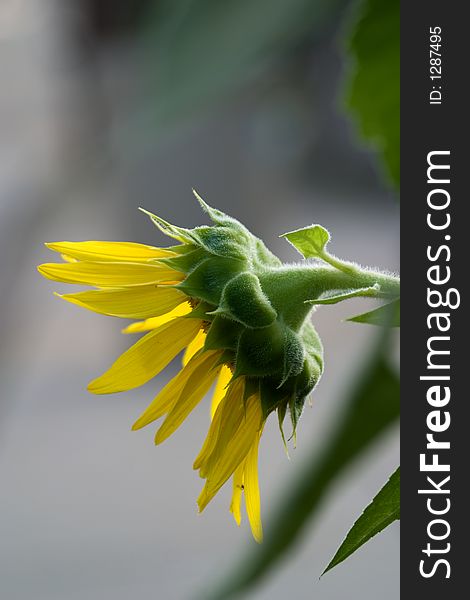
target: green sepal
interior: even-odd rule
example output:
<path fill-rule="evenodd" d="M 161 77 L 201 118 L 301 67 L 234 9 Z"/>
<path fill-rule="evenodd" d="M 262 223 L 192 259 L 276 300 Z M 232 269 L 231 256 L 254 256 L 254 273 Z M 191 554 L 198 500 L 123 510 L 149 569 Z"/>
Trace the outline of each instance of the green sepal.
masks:
<path fill-rule="evenodd" d="M 289 410 L 292 426 L 292 433 L 290 439 L 294 439 L 294 448 L 297 440 L 297 427 L 304 409 L 305 404 L 306 400 L 306 396 L 298 396 L 295 394 L 290 397 L 289 402 Z"/>
<path fill-rule="evenodd" d="M 376 283 L 372 286 L 344 291 L 338 294 L 336 290 L 325 293 L 319 298 L 311 300 L 307 300 L 306 303 L 314 305 L 320 305 L 335 304 L 345 300 L 357 297 L 378 297 L 380 294 L 380 285 Z"/>
<path fill-rule="evenodd" d="M 286 439 L 283 426 L 287 410 L 287 403 L 283 403 L 278 406 L 277 410 L 278 420 L 278 424 L 284 448 L 288 458 L 290 458 Z"/>
<path fill-rule="evenodd" d="M 271 375 L 282 374 L 284 365 L 284 346 L 285 338 L 282 326 L 277 321 L 270 326 L 260 329 L 244 329 L 240 337 L 237 354 L 236 371 L 237 376 L 242 375 L 263 377 Z M 278 384 L 281 379 L 279 376 Z"/>
<path fill-rule="evenodd" d="M 193 189 L 194 194 L 202 208 L 216 225 L 231 229 L 233 238 L 237 240 L 238 245 L 245 258 L 250 257 L 254 263 L 264 266 L 280 266 L 282 263 L 265 245 L 260 239 L 255 236 L 241 223 L 236 219 L 210 206 L 201 198 L 197 192 Z"/>
<path fill-rule="evenodd" d="M 284 342 L 284 356 L 283 375 L 278 387 L 282 387 L 287 380 L 301 373 L 303 366 L 305 355 L 303 345 L 297 334 L 288 327 L 286 326 L 284 330 L 285 339 Z"/>
<path fill-rule="evenodd" d="M 191 232 L 194 239 L 205 249 L 210 253 L 217 256 L 234 258 L 240 260 L 247 260 L 249 253 L 249 239 L 245 236 L 240 236 L 238 232 L 230 227 L 216 226 L 203 226 L 194 228 Z"/>
<path fill-rule="evenodd" d="M 203 211 L 207 213 L 212 221 L 218 225 L 226 226 L 227 225 L 237 224 L 241 228 L 246 229 L 241 223 L 234 218 L 228 215 L 222 211 L 214 208 L 207 204 L 197 192 L 193 187 L 193 193 L 200 205 Z"/>
<path fill-rule="evenodd" d="M 306 352 L 306 359 L 312 362 L 311 370 L 312 372 L 312 377 L 316 377 L 317 382 L 323 371 L 324 364 L 323 357 L 323 346 L 320 338 L 312 323 L 310 321 L 306 321 L 301 329 L 300 333 Z"/>
<path fill-rule="evenodd" d="M 377 326 L 400 327 L 400 298 L 394 301 L 381 306 L 371 311 L 347 319 L 347 321 L 375 325 Z"/>
<path fill-rule="evenodd" d="M 174 246 L 167 247 L 162 249 L 170 251 L 178 255 L 182 255 L 193 251 L 197 249 L 198 247 L 197 245 L 190 243 L 181 243 Z"/>
<path fill-rule="evenodd" d="M 304 403 L 306 398 L 312 391 L 317 384 L 321 376 L 321 372 L 318 367 L 318 363 L 307 356 L 304 362 L 302 372 L 295 378 L 294 399 L 300 400 Z"/>
<path fill-rule="evenodd" d="M 293 431 L 292 436 L 296 441 L 296 434 L 297 426 L 304 408 L 307 397 L 319 382 L 323 371 L 323 349 L 320 338 L 312 324 L 308 321 L 306 321 L 300 333 L 304 344 L 305 352 L 305 357 L 302 370 L 294 379 L 294 390 L 289 400 L 289 408 Z"/>
<path fill-rule="evenodd" d="M 255 255 L 254 257 L 257 262 L 262 265 L 265 266 L 277 267 L 282 265 L 282 261 L 271 252 L 260 239 L 253 236 L 254 238 L 254 245 Z"/>
<path fill-rule="evenodd" d="M 269 414 L 275 410 L 280 406 L 287 403 L 286 394 L 286 389 L 277 387 L 277 377 L 268 377 L 260 379 L 260 387 L 259 389 L 263 416 L 263 420 L 267 418 Z"/>
<path fill-rule="evenodd" d="M 156 225 L 160 231 L 166 235 L 175 239 L 183 243 L 195 244 L 195 241 L 191 234 L 191 231 L 185 228 L 178 227 L 171 224 L 154 214 L 139 206 L 139 210 L 148 216 L 149 216 L 154 225 Z"/>
<path fill-rule="evenodd" d="M 282 234 L 280 237 L 285 237 L 297 250 L 301 254 L 306 258 L 323 258 L 325 252 L 326 246 L 330 240 L 330 234 L 325 228 L 317 224 L 315 224 L 310 226 Z"/>
<path fill-rule="evenodd" d="M 185 315 L 185 318 L 196 318 L 200 319 L 204 321 L 209 321 L 209 322 L 213 320 L 213 316 L 212 314 L 214 306 L 205 302 L 198 302 L 197 304 L 189 314 Z"/>
<path fill-rule="evenodd" d="M 258 396 L 260 393 L 260 380 L 257 378 L 252 378 L 246 377 L 245 379 L 244 394 L 243 399 L 244 403 L 252 396 L 257 394 Z"/>
<path fill-rule="evenodd" d="M 234 351 L 236 351 L 238 346 L 238 342 L 243 329 L 241 325 L 220 315 L 211 315 L 213 319 L 211 326 L 207 334 L 204 346 L 206 350 L 227 349 Z"/>
<path fill-rule="evenodd" d="M 219 359 L 216 363 L 216 366 L 226 365 L 227 366 L 233 366 L 235 361 L 235 357 L 233 351 L 232 351 L 228 349 L 222 353 Z M 232 378 L 229 383 L 234 379 L 233 375 Z"/>
<path fill-rule="evenodd" d="M 219 307 L 216 312 L 226 314 L 235 320 L 250 328 L 261 328 L 270 325 L 276 319 L 277 314 L 262 290 L 258 277 L 250 272 L 243 272 L 238 275 L 229 281 L 224 288 Z"/>
<path fill-rule="evenodd" d="M 196 268 L 208 255 L 206 250 L 200 247 L 192 246 L 194 249 L 189 252 L 185 252 L 175 257 L 164 258 L 158 259 L 158 262 L 162 263 L 179 272 L 187 274 Z"/>
<path fill-rule="evenodd" d="M 212 257 L 204 260 L 186 277 L 186 279 L 175 287 L 191 297 L 201 299 L 217 306 L 219 304 L 222 291 L 227 281 L 236 275 L 244 269 L 244 263 L 233 259 L 217 257 Z"/>

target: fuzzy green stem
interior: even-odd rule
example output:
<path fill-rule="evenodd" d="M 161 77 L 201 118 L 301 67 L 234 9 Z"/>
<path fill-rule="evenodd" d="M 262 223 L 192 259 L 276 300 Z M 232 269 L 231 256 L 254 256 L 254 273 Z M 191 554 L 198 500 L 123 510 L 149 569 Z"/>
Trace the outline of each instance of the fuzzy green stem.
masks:
<path fill-rule="evenodd" d="M 346 262 L 323 250 L 318 256 L 325 262 L 338 270 L 350 275 L 357 275 L 360 270 L 356 264 Z"/>
<path fill-rule="evenodd" d="M 373 297 L 391 300 L 398 298 L 400 291 L 400 279 L 394 275 L 352 265 L 349 271 L 310 264 L 299 266 L 283 267 L 267 271 L 259 275 L 261 286 L 278 312 L 282 313 L 286 322 L 295 329 L 299 328 L 311 310 L 313 305 L 308 301 L 314 301 L 327 292 L 343 292 L 358 291 L 357 296 Z M 374 286 L 378 286 L 376 290 L 370 290 Z"/>

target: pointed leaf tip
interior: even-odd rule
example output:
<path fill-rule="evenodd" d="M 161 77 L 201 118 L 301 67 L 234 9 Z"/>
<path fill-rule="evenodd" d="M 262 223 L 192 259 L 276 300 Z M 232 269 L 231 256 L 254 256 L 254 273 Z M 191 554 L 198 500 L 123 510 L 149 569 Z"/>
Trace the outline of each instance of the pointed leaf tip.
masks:
<path fill-rule="evenodd" d="M 333 558 L 323 573 L 323 575 L 337 565 L 346 559 L 364 544 L 396 520 L 400 519 L 400 467 L 392 474 L 388 481 L 377 494 L 355 523 Z"/>
<path fill-rule="evenodd" d="M 183 243 L 193 243 L 193 239 L 191 233 L 188 229 L 178 227 L 171 224 L 160 217 L 141 207 L 139 207 L 139 210 L 148 216 L 161 232 L 168 236 L 173 238 Z"/>
<path fill-rule="evenodd" d="M 400 327 L 400 299 L 381 306 L 373 310 L 347 319 L 347 321 L 386 327 Z"/>
<path fill-rule="evenodd" d="M 206 202 L 205 202 L 196 190 L 195 188 L 192 188 L 192 192 L 195 197 L 203 209 L 206 210 L 210 208 Z"/>
<path fill-rule="evenodd" d="M 221 221 L 225 221 L 228 217 L 226 214 L 219 210 L 210 206 L 202 198 L 194 188 L 192 188 L 192 192 L 199 203 L 204 212 L 206 212 L 214 223 L 221 224 Z"/>

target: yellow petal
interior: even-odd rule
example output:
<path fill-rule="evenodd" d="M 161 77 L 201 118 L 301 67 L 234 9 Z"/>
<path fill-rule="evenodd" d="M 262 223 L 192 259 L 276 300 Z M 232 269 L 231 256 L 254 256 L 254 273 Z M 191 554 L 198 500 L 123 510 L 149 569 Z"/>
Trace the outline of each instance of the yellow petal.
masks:
<path fill-rule="evenodd" d="M 261 431 L 260 434 L 256 435 L 255 440 L 250 449 L 245 460 L 244 477 L 244 489 L 247 514 L 254 539 L 259 543 L 261 543 L 263 536 L 261 519 L 260 498 L 258 475 L 258 450 Z"/>
<path fill-rule="evenodd" d="M 116 360 L 109 370 L 89 384 L 88 389 L 91 393 L 100 394 L 113 393 L 132 389 L 141 386 L 158 374 L 191 340 L 195 336 L 201 325 L 201 320 L 183 317 L 172 320 L 153 331 L 143 337 Z"/>
<path fill-rule="evenodd" d="M 193 372 L 186 383 L 179 397 L 156 434 L 155 443 L 160 444 L 172 434 L 183 422 L 190 413 L 202 399 L 208 391 L 211 386 L 221 367 L 218 363 L 221 355 L 221 351 L 206 351 L 197 355 L 191 360 L 197 363 Z"/>
<path fill-rule="evenodd" d="M 215 414 L 201 449 L 193 464 L 193 469 L 197 470 L 201 468 L 200 476 L 204 478 L 204 468 L 212 453 L 216 445 L 220 428 L 222 411 L 218 410 Z"/>
<path fill-rule="evenodd" d="M 180 396 L 188 380 L 193 374 L 195 370 L 201 362 L 195 358 L 175 376 L 160 392 L 135 423 L 131 429 L 135 430 L 139 429 L 159 418 L 170 411 Z"/>
<path fill-rule="evenodd" d="M 54 242 L 45 244 L 47 248 L 66 256 L 65 260 L 71 258 L 81 260 L 104 261 L 140 262 L 144 262 L 155 259 L 174 256 L 174 253 L 168 250 L 142 244 L 130 242 L 90 241 L 77 242 L 63 241 L 61 242 Z"/>
<path fill-rule="evenodd" d="M 86 261 L 70 263 L 47 263 L 39 266 L 38 270 L 45 278 L 66 283 L 90 285 L 97 287 L 119 287 L 133 285 L 157 283 L 164 281 L 181 281 L 185 276 L 163 265 L 126 262 L 119 263 L 115 262 L 102 262 Z"/>
<path fill-rule="evenodd" d="M 204 509 L 207 504 L 215 495 L 245 458 L 260 430 L 262 415 L 260 402 L 258 396 L 254 395 L 247 400 L 246 415 L 235 434 L 227 444 L 223 452 L 215 463 L 210 465 L 206 485 L 198 501 L 200 512 Z M 222 428 L 218 437 L 222 438 Z"/>
<path fill-rule="evenodd" d="M 229 387 L 224 398 L 216 410 L 207 435 L 203 445 L 193 465 L 193 469 L 200 469 L 200 476 L 204 478 L 211 464 L 215 463 L 220 455 L 224 450 L 225 446 L 236 431 L 244 415 L 243 395 L 244 393 L 244 378 L 238 378 Z"/>
<path fill-rule="evenodd" d="M 236 470 L 233 476 L 233 489 L 230 510 L 238 526 L 240 526 L 241 522 L 241 501 L 243 492 L 244 484 L 244 463 L 242 463 Z"/>
<path fill-rule="evenodd" d="M 71 294 L 57 295 L 67 301 L 98 313 L 116 317 L 138 319 L 158 316 L 173 310 L 187 300 L 187 296 L 176 289 L 168 286 L 148 285 L 143 285 L 117 289 L 93 290 Z M 185 304 L 188 308 L 187 312 L 191 311 L 189 304 Z"/>
<path fill-rule="evenodd" d="M 181 304 L 166 314 L 149 318 L 144 321 L 137 322 L 130 325 L 123 329 L 121 333 L 135 333 L 153 330 L 159 327 L 165 323 L 177 317 L 185 316 L 192 311 L 190 304 L 186 302 Z"/>
<path fill-rule="evenodd" d="M 193 340 L 188 346 L 183 356 L 182 362 L 183 366 L 187 365 L 190 360 L 204 345 L 206 337 L 206 334 L 202 328 L 197 335 Z"/>
<path fill-rule="evenodd" d="M 215 413 L 217 408 L 224 397 L 227 391 L 227 387 L 232 379 L 232 372 L 230 368 L 224 365 L 219 375 L 216 386 L 214 392 L 211 405 L 211 419 L 213 419 Z"/>

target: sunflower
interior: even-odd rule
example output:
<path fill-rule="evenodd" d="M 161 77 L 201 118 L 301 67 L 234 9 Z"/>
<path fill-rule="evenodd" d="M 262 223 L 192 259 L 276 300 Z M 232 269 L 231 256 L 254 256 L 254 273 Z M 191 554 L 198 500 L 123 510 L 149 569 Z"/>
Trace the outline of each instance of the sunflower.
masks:
<path fill-rule="evenodd" d="M 122 331 L 127 334 L 140 333 L 145 334 L 115 361 L 108 370 L 87 386 L 93 394 L 108 394 L 137 388 L 156 376 L 183 350 L 182 369 L 163 388 L 133 425 L 134 431 L 163 418 L 156 434 L 154 443 L 159 444 L 171 436 L 216 383 L 212 399 L 210 429 L 193 466 L 206 481 L 197 502 L 201 512 L 227 481 L 232 478 L 233 491 L 230 510 L 237 524 L 241 523 L 241 504 L 243 496 L 253 536 L 258 542 L 262 540 L 258 475 L 258 447 L 268 414 L 277 411 L 283 440 L 282 422 L 289 409 L 294 433 L 307 396 L 319 380 L 323 367 L 321 343 L 309 319 L 313 306 L 305 302 L 312 292 L 312 277 L 306 281 L 304 267 L 287 268 L 252 234 L 238 221 L 209 206 L 198 197 L 200 204 L 213 221 L 212 225 L 188 229 L 177 227 L 146 211 L 155 225 L 165 234 L 176 240 L 176 245 L 164 248 L 128 242 L 89 241 L 47 243 L 47 248 L 61 255 L 64 262 L 43 264 L 37 268 L 43 276 L 54 281 L 89 286 L 95 289 L 58 296 L 66 301 L 102 314 L 136 321 Z"/>

